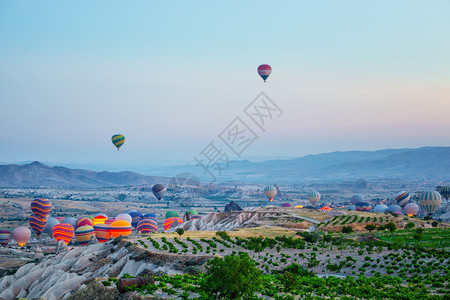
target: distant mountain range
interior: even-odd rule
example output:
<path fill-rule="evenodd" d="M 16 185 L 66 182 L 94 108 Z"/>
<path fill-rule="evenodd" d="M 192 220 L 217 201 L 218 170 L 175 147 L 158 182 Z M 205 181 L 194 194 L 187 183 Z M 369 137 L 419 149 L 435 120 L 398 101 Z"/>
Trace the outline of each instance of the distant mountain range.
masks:
<path fill-rule="evenodd" d="M 252 162 L 244 160 L 230 162 L 228 169 L 222 171 L 221 175 L 217 177 L 217 182 L 232 181 L 254 183 L 280 182 L 285 183 L 303 183 L 319 181 L 351 181 L 363 178 L 367 180 L 390 179 L 409 181 L 437 181 L 450 182 L 450 147 L 424 147 L 415 149 L 391 149 L 375 151 L 358 151 L 336 152 L 314 155 L 309 155 L 299 158 L 287 160 L 271 160 L 260 162 Z M 143 164 L 138 167 L 140 172 L 153 175 L 148 176 L 129 171 L 116 172 L 98 171 L 92 171 L 45 165 L 38 162 L 24 164 L 0 165 L 0 187 L 94 188 L 126 186 L 136 186 L 160 182 L 165 183 L 178 174 L 183 173 L 191 173 L 205 182 L 211 181 L 211 177 L 205 176 L 203 168 L 193 165 L 189 165 L 166 167 L 149 167 Z"/>
<path fill-rule="evenodd" d="M 76 189 L 101 188 L 107 187 L 136 186 L 148 184 L 153 184 L 159 182 L 167 182 L 168 178 L 155 177 L 142 175 L 137 173 L 128 171 L 120 172 L 109 172 L 105 171 L 101 172 L 78 169 L 71 169 L 64 167 L 51 167 L 36 161 L 29 164 L 17 165 L 18 164 L 0 165 L 0 187 L 19 188 L 35 188 Z"/>

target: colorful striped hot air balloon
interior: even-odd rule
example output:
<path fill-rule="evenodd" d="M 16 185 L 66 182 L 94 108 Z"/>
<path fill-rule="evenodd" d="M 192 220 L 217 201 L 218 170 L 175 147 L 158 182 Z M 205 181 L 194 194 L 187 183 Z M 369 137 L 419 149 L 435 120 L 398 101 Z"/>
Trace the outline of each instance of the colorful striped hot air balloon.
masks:
<path fill-rule="evenodd" d="M 75 236 L 77 241 L 82 245 L 84 246 L 88 245 L 88 243 L 92 236 L 95 236 L 95 231 L 93 227 L 89 225 L 85 225 L 78 227 L 75 232 Z"/>
<path fill-rule="evenodd" d="M 194 220 L 196 219 L 200 219 L 203 217 L 199 215 L 194 215 L 190 217 L 192 218 L 190 219 Z"/>
<path fill-rule="evenodd" d="M 65 223 L 61 223 L 56 225 L 52 228 L 53 236 L 56 240 L 57 241 L 63 240 L 66 245 L 71 241 L 74 235 L 74 227 L 70 224 Z"/>
<path fill-rule="evenodd" d="M 444 197 L 448 202 L 448 200 L 450 197 L 450 186 L 444 186 L 443 188 L 442 186 L 441 193 L 442 197 Z"/>
<path fill-rule="evenodd" d="M 139 221 L 137 225 L 137 230 L 141 232 L 142 233 L 146 233 L 157 232 L 158 227 L 156 221 L 149 219 L 144 219 L 140 221 Z"/>
<path fill-rule="evenodd" d="M 172 217 L 167 219 L 166 219 L 163 224 L 163 228 L 165 232 L 166 231 L 171 228 L 174 223 L 177 222 L 177 224 L 182 224 L 183 222 L 183 220 L 181 218 L 177 217 Z"/>
<path fill-rule="evenodd" d="M 12 235 L 11 231 L 7 230 L 0 230 L 0 244 L 6 247 L 11 240 L 12 239 Z"/>
<path fill-rule="evenodd" d="M 358 211 L 370 211 L 372 209 L 370 203 L 366 202 L 360 202 L 355 205 L 355 210 Z"/>
<path fill-rule="evenodd" d="M 410 199 L 410 195 L 409 192 L 405 191 L 401 191 L 395 195 L 395 199 L 398 205 L 402 207 L 403 207 L 408 203 Z"/>
<path fill-rule="evenodd" d="M 320 200 L 321 198 L 321 194 L 319 192 L 315 191 L 311 192 L 308 196 L 308 200 L 311 204 L 314 208 Z"/>
<path fill-rule="evenodd" d="M 408 203 L 404 208 L 407 215 L 411 217 L 416 216 L 419 211 L 419 206 L 415 203 Z"/>
<path fill-rule="evenodd" d="M 161 200 L 164 195 L 165 194 L 167 190 L 165 186 L 161 184 L 156 184 L 152 187 L 152 191 L 155 197 L 159 200 Z"/>
<path fill-rule="evenodd" d="M 423 193 L 422 192 L 419 203 L 429 215 L 430 216 L 438 209 L 442 201 L 441 195 L 439 192 L 435 191 L 427 191 Z"/>
<path fill-rule="evenodd" d="M 31 209 L 34 215 L 40 216 L 42 218 L 47 218 L 52 208 L 52 206 L 51 202 L 47 199 L 37 198 L 33 200 L 31 204 Z"/>
<path fill-rule="evenodd" d="M 321 210 L 323 210 L 328 211 L 332 209 L 328 206 L 324 206 L 326 207 L 322 207 Z"/>
<path fill-rule="evenodd" d="M 111 235 L 114 239 L 115 238 L 119 236 L 125 236 L 130 235 L 132 231 L 132 227 L 130 223 L 124 220 L 117 220 L 110 225 L 110 229 Z"/>
<path fill-rule="evenodd" d="M 17 243 L 22 247 L 28 242 L 31 236 L 31 231 L 26 227 L 22 227 L 22 226 L 14 229 L 12 234 Z"/>
<path fill-rule="evenodd" d="M 132 221 L 131 223 L 132 227 L 136 228 L 137 225 L 139 221 L 141 221 L 143 218 L 143 214 L 139 212 L 132 212 L 128 214 L 132 217 Z"/>
<path fill-rule="evenodd" d="M 174 217 L 179 217 L 179 216 L 178 212 L 174 211 L 168 211 L 167 213 L 166 211 L 165 218 L 168 219 Z"/>
<path fill-rule="evenodd" d="M 92 220 L 90 218 L 86 217 L 81 217 L 83 218 L 78 219 L 76 224 L 76 228 L 78 228 L 84 226 L 90 226 L 92 227 L 93 225 Z"/>
<path fill-rule="evenodd" d="M 48 234 L 51 237 L 53 237 L 53 230 L 52 232 L 53 227 L 61 223 L 55 218 L 48 218 L 47 220 L 47 224 L 44 230 L 44 232 Z"/>
<path fill-rule="evenodd" d="M 35 215 L 31 215 L 29 219 L 29 222 L 30 226 L 34 231 L 37 237 L 40 238 L 41 235 L 47 224 L 47 218 L 42 218 L 39 216 Z"/>
<path fill-rule="evenodd" d="M 351 199 L 351 204 L 355 205 L 360 202 L 364 202 L 364 197 L 362 195 L 356 194 L 357 195 L 353 195 Z"/>
<path fill-rule="evenodd" d="M 157 219 L 157 215 L 152 213 L 147 213 L 149 214 L 145 214 L 144 217 L 146 219 L 158 220 Z"/>
<path fill-rule="evenodd" d="M 104 224 L 107 219 L 108 219 L 107 215 L 103 214 L 96 214 L 92 220 L 92 224 L 95 226 L 97 224 Z"/>
<path fill-rule="evenodd" d="M 120 134 L 114 134 L 111 139 L 113 144 L 117 147 L 118 150 L 124 144 L 125 140 L 125 139 L 124 135 Z"/>
<path fill-rule="evenodd" d="M 108 241 L 111 236 L 110 227 L 110 225 L 100 223 L 93 226 L 97 240 L 101 243 Z"/>
<path fill-rule="evenodd" d="M 270 75 L 272 71 L 272 69 L 270 65 L 266 64 L 263 64 L 259 66 L 257 70 L 258 74 L 264 81 L 265 82 Z"/>
<path fill-rule="evenodd" d="M 266 186 L 264 190 L 264 193 L 267 198 L 272 202 L 275 197 L 277 193 L 277 191 L 275 187 L 273 186 Z"/>

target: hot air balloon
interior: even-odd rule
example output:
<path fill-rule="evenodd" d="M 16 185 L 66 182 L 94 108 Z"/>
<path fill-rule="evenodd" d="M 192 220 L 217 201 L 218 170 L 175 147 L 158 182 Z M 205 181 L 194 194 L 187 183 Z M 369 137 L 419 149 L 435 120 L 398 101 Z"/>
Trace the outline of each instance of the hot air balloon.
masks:
<path fill-rule="evenodd" d="M 166 219 L 163 224 L 164 231 L 166 231 L 171 228 L 174 223 L 177 222 L 177 224 L 182 224 L 183 222 L 183 220 L 181 218 L 177 217 L 173 217 Z"/>
<path fill-rule="evenodd" d="M 450 196 L 450 186 L 444 186 L 443 188 L 442 186 L 441 193 L 442 197 L 444 197 L 448 202 L 448 200 Z"/>
<path fill-rule="evenodd" d="M 42 218 L 47 218 L 52 208 L 52 206 L 51 202 L 47 199 L 37 198 L 32 201 L 31 205 L 31 209 L 34 215 L 38 216 Z"/>
<path fill-rule="evenodd" d="M 388 212 L 394 213 L 393 212 L 401 211 L 401 207 L 399 205 L 393 204 L 394 205 L 389 205 L 388 208 Z"/>
<path fill-rule="evenodd" d="M 114 222 L 117 220 L 116 219 L 109 219 L 105 220 L 105 223 L 103 224 L 110 225 Z"/>
<path fill-rule="evenodd" d="M 379 204 L 375 206 L 372 210 L 372 212 L 380 213 L 384 213 L 388 210 L 388 206 L 387 206 L 383 204 Z"/>
<path fill-rule="evenodd" d="M 200 219 L 203 217 L 199 215 L 193 215 L 192 217 L 191 215 L 191 220 Z"/>
<path fill-rule="evenodd" d="M 115 238 L 119 236 L 126 236 L 131 234 L 132 230 L 132 228 L 131 223 L 128 222 L 124 220 L 117 220 L 110 225 L 110 229 L 111 235 L 114 239 Z"/>
<path fill-rule="evenodd" d="M 297 205 L 293 208 L 303 208 L 305 206 L 301 205 Z"/>
<path fill-rule="evenodd" d="M 83 217 L 79 219 L 78 220 L 76 224 L 76 228 L 78 228 L 84 226 L 90 226 L 92 227 L 93 225 L 92 220 L 90 218 L 86 217 Z"/>
<path fill-rule="evenodd" d="M 156 184 L 152 187 L 152 191 L 155 197 L 159 200 L 161 200 L 164 195 L 165 194 L 167 190 L 165 186 L 161 184 Z"/>
<path fill-rule="evenodd" d="M 257 70 L 258 73 L 264 81 L 265 82 L 270 75 L 272 70 L 271 66 L 267 64 L 263 64 L 259 66 Z"/>
<path fill-rule="evenodd" d="M 355 205 L 360 202 L 364 202 L 364 197 L 362 195 L 356 194 L 352 196 L 351 201 L 352 204 Z"/>
<path fill-rule="evenodd" d="M 93 226 L 97 240 L 101 243 L 108 241 L 111 236 L 110 227 L 110 225 L 101 223 L 100 223 Z"/>
<path fill-rule="evenodd" d="M 47 225 L 45 227 L 44 232 L 48 234 L 51 237 L 53 237 L 53 230 L 52 232 L 53 227 L 61 223 L 55 218 L 48 218 L 47 223 Z"/>
<path fill-rule="evenodd" d="M 69 224 L 75 229 L 77 226 L 77 222 L 78 220 L 76 218 L 72 217 L 67 217 L 67 219 L 66 217 L 62 223 Z"/>
<path fill-rule="evenodd" d="M 409 193 L 405 191 L 401 191 L 395 195 L 395 199 L 398 205 L 402 207 L 403 207 L 408 203 L 410 199 L 410 195 Z"/>
<path fill-rule="evenodd" d="M 407 215 L 411 217 L 416 216 L 419 211 L 419 206 L 415 203 L 408 203 L 404 208 Z"/>
<path fill-rule="evenodd" d="M 275 197 L 277 193 L 277 191 L 275 187 L 273 186 L 267 186 L 266 188 L 265 186 L 264 192 L 265 196 L 270 200 L 271 203 Z"/>
<path fill-rule="evenodd" d="M 190 209 L 185 212 L 186 213 L 190 213 L 191 216 L 196 215 L 199 213 L 194 209 Z"/>
<path fill-rule="evenodd" d="M 146 214 L 144 216 L 145 219 L 149 219 L 156 220 L 157 218 L 156 214 L 150 213 Z"/>
<path fill-rule="evenodd" d="M 12 235 L 11 231 L 7 230 L 0 230 L 0 244 L 6 247 L 11 240 L 12 239 Z"/>
<path fill-rule="evenodd" d="M 141 221 L 143 218 L 143 214 L 139 212 L 133 212 L 128 214 L 132 217 L 132 221 L 131 224 L 135 229 L 139 221 Z"/>
<path fill-rule="evenodd" d="M 75 236 L 77 241 L 82 245 L 84 246 L 88 245 L 88 243 L 92 236 L 95 236 L 95 231 L 93 227 L 89 225 L 85 225 L 78 227 L 75 232 Z"/>
<path fill-rule="evenodd" d="M 442 201 L 441 195 L 439 192 L 435 191 L 427 191 L 423 193 L 422 192 L 419 203 L 429 215 L 430 216 L 438 209 Z"/>
<path fill-rule="evenodd" d="M 312 192 L 308 195 L 308 201 L 310 202 L 313 207 L 315 207 L 320 200 L 321 196 L 320 192 L 314 191 Z"/>
<path fill-rule="evenodd" d="M 288 203 L 284 203 L 280 206 L 284 208 L 288 208 L 292 207 L 292 204 Z"/>
<path fill-rule="evenodd" d="M 132 222 L 132 217 L 128 214 L 120 214 L 118 215 L 117 215 L 115 219 L 118 220 L 123 220 L 131 224 Z"/>
<path fill-rule="evenodd" d="M 174 211 L 167 211 L 165 215 L 165 218 L 168 219 L 174 217 L 179 217 L 179 216 L 178 212 Z"/>
<path fill-rule="evenodd" d="M 18 227 L 14 229 L 12 234 L 14 238 L 21 247 L 22 247 L 27 243 L 31 236 L 31 231 L 26 227 Z"/>
<path fill-rule="evenodd" d="M 74 235 L 74 227 L 70 224 L 65 223 L 61 223 L 56 225 L 52 228 L 53 236 L 56 240 L 57 241 L 63 240 L 66 245 L 71 241 Z"/>
<path fill-rule="evenodd" d="M 35 215 L 31 215 L 29 219 L 29 223 L 31 228 L 33 229 L 37 237 L 40 238 L 40 236 L 45 228 L 47 224 L 47 218 L 42 218 L 39 216 Z"/>
<path fill-rule="evenodd" d="M 117 147 L 118 150 L 123 145 L 125 141 L 125 137 L 121 134 L 114 134 L 111 139 L 113 144 Z"/>
<path fill-rule="evenodd" d="M 94 216 L 92 220 L 93 225 L 100 224 L 104 224 L 105 222 L 108 218 L 108 216 L 106 214 L 101 213 L 94 215 Z"/>
<path fill-rule="evenodd" d="M 371 206 L 370 203 L 366 202 L 360 202 L 355 205 L 355 210 L 358 211 L 369 211 L 371 210 Z"/>
<path fill-rule="evenodd" d="M 328 206 L 324 206 L 326 207 L 322 207 L 321 210 L 328 211 L 332 209 Z"/>
<path fill-rule="evenodd" d="M 63 222 L 65 218 L 66 217 L 55 217 L 55 219 L 57 219 L 60 223 L 64 223 Z"/>
<path fill-rule="evenodd" d="M 142 233 L 146 233 L 157 232 L 158 227 L 156 221 L 149 219 L 144 219 L 140 221 L 139 221 L 137 225 L 137 230 L 141 232 Z"/>

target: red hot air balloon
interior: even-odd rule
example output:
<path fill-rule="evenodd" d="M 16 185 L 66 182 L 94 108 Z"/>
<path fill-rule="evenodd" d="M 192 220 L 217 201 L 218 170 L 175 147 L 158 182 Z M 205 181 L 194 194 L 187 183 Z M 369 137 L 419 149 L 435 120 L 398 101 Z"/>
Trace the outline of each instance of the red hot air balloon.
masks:
<path fill-rule="evenodd" d="M 52 230 L 53 234 L 53 237 L 58 241 L 63 240 L 66 245 L 71 241 L 74 235 L 74 229 L 71 224 L 62 223 L 54 226 Z"/>
<path fill-rule="evenodd" d="M 270 65 L 266 64 L 263 64 L 259 66 L 257 70 L 258 72 L 258 73 L 264 81 L 265 83 L 266 81 L 266 79 L 270 76 L 272 69 Z"/>

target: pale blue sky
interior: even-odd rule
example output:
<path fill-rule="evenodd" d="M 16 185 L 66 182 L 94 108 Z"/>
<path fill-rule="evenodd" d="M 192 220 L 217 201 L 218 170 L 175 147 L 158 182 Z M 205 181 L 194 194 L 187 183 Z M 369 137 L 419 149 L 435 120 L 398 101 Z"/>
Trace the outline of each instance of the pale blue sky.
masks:
<path fill-rule="evenodd" d="M 0 1 L 0 125 L 3 143 L 0 149 L 0 161 L 9 162 L 31 160 L 54 161 L 122 161 L 146 159 L 164 161 L 189 162 L 211 141 L 219 142 L 217 135 L 263 90 L 284 110 L 283 116 L 269 124 L 266 134 L 259 132 L 260 138 L 246 150 L 242 158 L 301 155 L 342 150 L 368 150 L 433 145 L 450 146 L 450 1 L 390 1 L 257 1 L 169 1 Z M 270 63 L 274 71 L 265 85 L 256 73 L 257 65 Z M 120 152 L 114 150 L 109 138 L 116 133 L 123 133 L 127 140 Z"/>

